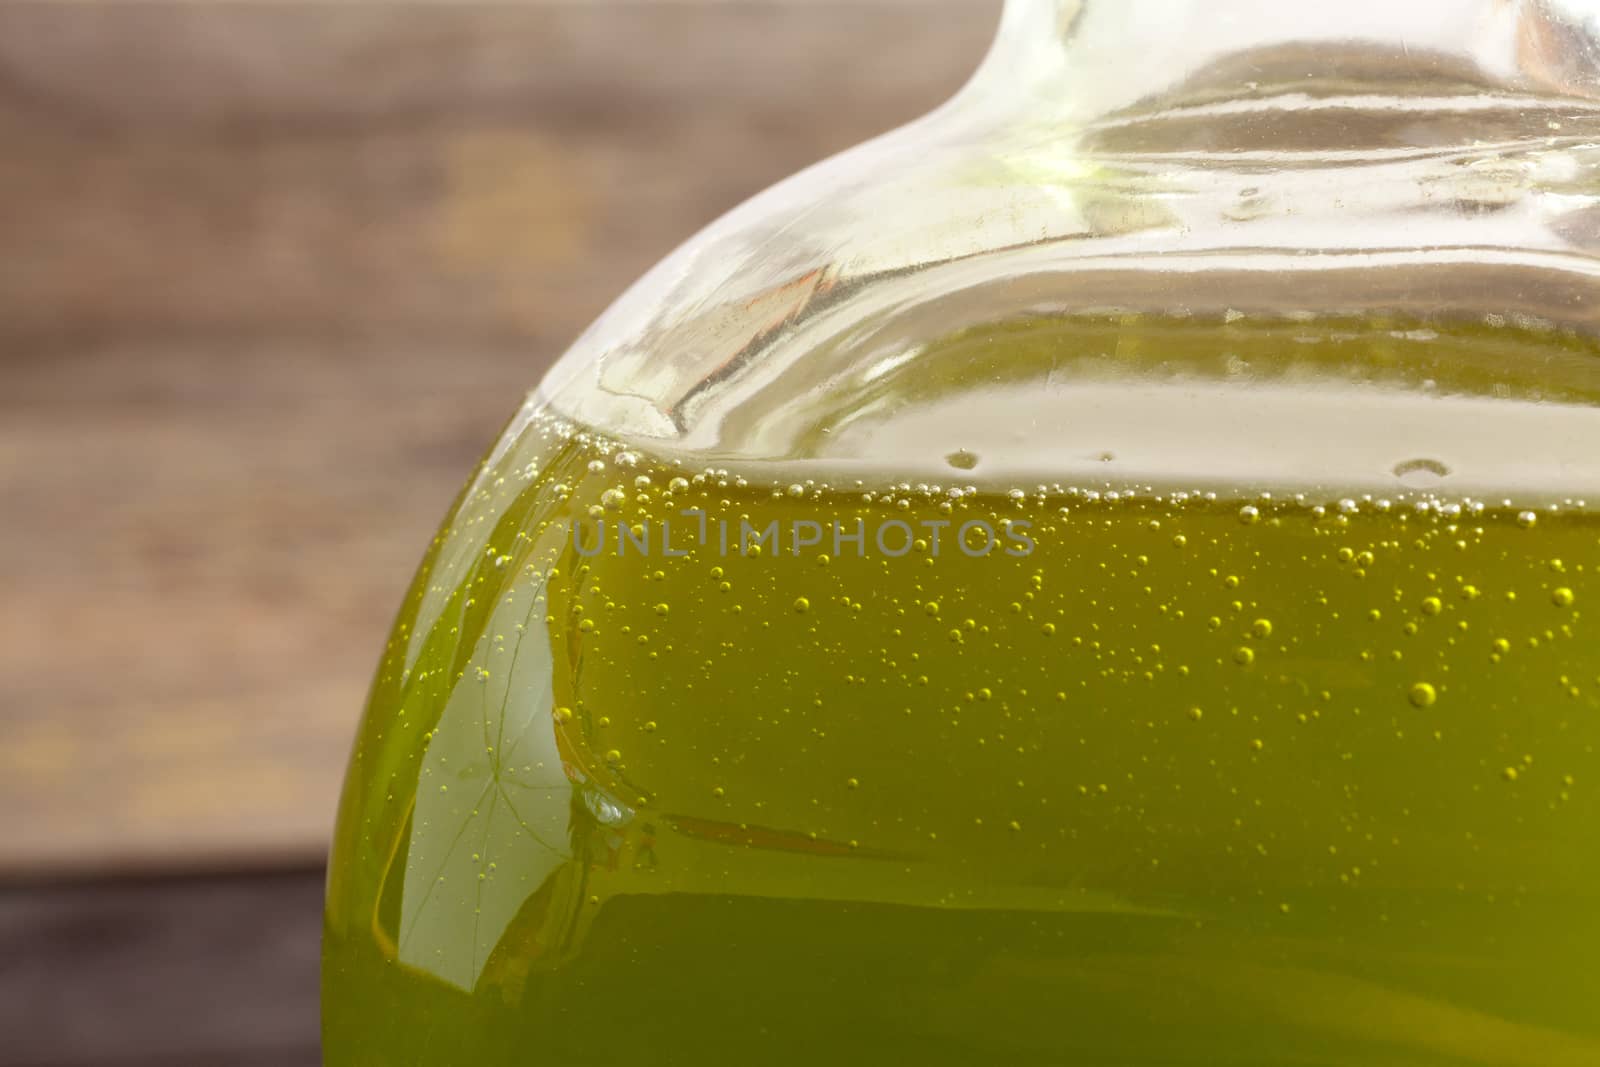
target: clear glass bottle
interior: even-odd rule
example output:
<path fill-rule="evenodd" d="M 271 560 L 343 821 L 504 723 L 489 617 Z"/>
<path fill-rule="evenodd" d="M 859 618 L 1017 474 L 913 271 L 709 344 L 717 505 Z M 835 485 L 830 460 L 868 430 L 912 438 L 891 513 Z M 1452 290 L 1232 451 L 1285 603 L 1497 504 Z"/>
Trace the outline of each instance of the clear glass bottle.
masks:
<path fill-rule="evenodd" d="M 919 122 L 802 173 L 728 215 L 652 271 L 575 344 L 508 425 L 430 548 L 380 666 L 346 785 L 330 870 L 324 969 L 326 1063 L 449 1065 L 696 1063 L 1587 1065 L 1600 1063 L 1600 643 L 1600 357 L 1594 301 L 1600 233 L 1600 6 L 1575 0 L 1366 0 L 1322 7 L 1271 0 L 1011 0 L 993 52 L 962 94 Z"/>

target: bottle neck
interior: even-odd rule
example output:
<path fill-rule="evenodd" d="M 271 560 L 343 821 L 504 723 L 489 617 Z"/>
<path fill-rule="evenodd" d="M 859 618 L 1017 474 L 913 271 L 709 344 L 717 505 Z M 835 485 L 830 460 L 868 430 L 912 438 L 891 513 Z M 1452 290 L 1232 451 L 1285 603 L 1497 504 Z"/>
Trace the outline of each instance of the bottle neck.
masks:
<path fill-rule="evenodd" d="M 1280 94 L 1377 91 L 1396 93 L 1449 86 L 1449 93 L 1496 91 L 1592 98 L 1600 95 L 1600 17 L 1586 0 L 1351 0 L 1333 5 L 1274 0 L 1007 0 L 999 36 L 973 84 L 979 95 L 1024 100 L 1030 110 L 1050 109 L 1054 119 L 1088 122 L 1133 111 L 1146 114 L 1174 106 Z"/>

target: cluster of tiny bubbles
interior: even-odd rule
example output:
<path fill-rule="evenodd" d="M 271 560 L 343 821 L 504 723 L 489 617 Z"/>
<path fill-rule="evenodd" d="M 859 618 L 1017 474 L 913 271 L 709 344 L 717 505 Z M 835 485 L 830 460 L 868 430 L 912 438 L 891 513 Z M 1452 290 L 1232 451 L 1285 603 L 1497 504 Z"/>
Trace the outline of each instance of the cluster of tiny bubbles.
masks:
<path fill-rule="evenodd" d="M 895 479 L 843 481 L 840 494 L 821 478 L 750 479 L 725 467 L 682 468 L 590 433 L 584 458 L 553 472 L 547 498 L 631 523 L 691 505 L 733 518 L 810 517 L 901 516 L 914 524 L 926 515 L 967 510 L 996 524 L 1032 522 L 1042 555 L 1025 563 L 974 564 L 917 538 L 912 570 L 886 559 L 817 550 L 807 568 L 765 569 L 700 550 L 685 561 L 600 561 L 581 581 L 573 571 L 553 595 L 572 600 L 591 668 L 554 714 L 558 723 L 635 723 L 610 741 L 591 740 L 594 763 L 618 775 L 669 780 L 663 759 L 717 761 L 697 781 L 726 805 L 780 804 L 785 786 L 746 777 L 737 769 L 756 754 L 719 745 L 656 680 L 668 679 L 701 708 L 749 704 L 761 736 L 779 738 L 790 706 L 815 708 L 796 747 L 844 744 L 858 729 L 851 718 L 880 703 L 915 722 L 968 731 L 976 750 L 1027 752 L 1063 718 L 1034 721 L 1036 701 L 1059 699 L 1072 708 L 1121 706 L 1118 685 L 1186 686 L 1221 705 L 1173 701 L 1203 738 L 1237 721 L 1255 732 L 1232 737 L 1266 765 L 1287 750 L 1270 725 L 1274 713 L 1307 727 L 1359 713 L 1360 691 L 1315 678 L 1319 662 L 1357 653 L 1393 700 L 1428 714 L 1403 717 L 1437 735 L 1454 730 L 1482 687 L 1456 645 L 1494 663 L 1555 645 L 1581 624 L 1587 570 L 1554 558 L 1538 587 L 1520 587 L 1507 568 L 1479 556 L 1502 530 L 1538 530 L 1541 543 L 1558 505 L 1514 506 L 1411 490 L 1378 494 L 1236 493 L 1113 483 L 1023 484 L 992 488 Z M 1050 822 L 997 812 L 975 823 L 1032 837 Z M 492 544 L 486 555 L 496 570 L 520 569 L 528 548 Z M 1539 623 L 1503 624 L 1494 611 L 1543 604 Z M 1274 688 L 1292 680 L 1311 694 L 1298 707 L 1278 708 Z M 687 649 L 697 666 L 671 673 L 671 642 Z M 873 827 L 854 824 L 839 840 L 871 846 Z M 1469 552 L 1459 567 L 1434 554 L 1435 547 Z M 995 711 L 980 729 L 976 711 L 956 715 L 965 702 Z M 1520 762 L 1503 776 L 1524 785 L 1535 776 Z M 1568 669 L 1561 684 L 1575 693 L 1583 679 Z M 1050 772 L 1033 768 L 1017 780 L 1049 781 Z M 889 697 L 893 684 L 907 685 L 907 697 Z M 829 836 L 821 819 L 806 832 Z M 873 799 L 896 795 L 874 784 Z"/>

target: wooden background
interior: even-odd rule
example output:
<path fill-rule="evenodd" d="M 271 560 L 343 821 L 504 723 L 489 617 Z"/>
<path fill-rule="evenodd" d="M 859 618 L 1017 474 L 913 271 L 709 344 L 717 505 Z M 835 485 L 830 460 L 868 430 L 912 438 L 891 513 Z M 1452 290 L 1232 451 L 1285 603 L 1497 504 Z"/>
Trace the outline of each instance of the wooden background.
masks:
<path fill-rule="evenodd" d="M 801 166 L 920 114 L 956 88 L 979 60 L 998 14 L 998 0 L 689 0 L 487 3 L 0 3 L 0 1050 L 0 1061 L 19 1065 L 315 1063 L 315 949 L 322 858 L 349 741 L 383 634 L 414 564 L 460 481 L 549 361 L 635 276 L 718 213 Z"/>

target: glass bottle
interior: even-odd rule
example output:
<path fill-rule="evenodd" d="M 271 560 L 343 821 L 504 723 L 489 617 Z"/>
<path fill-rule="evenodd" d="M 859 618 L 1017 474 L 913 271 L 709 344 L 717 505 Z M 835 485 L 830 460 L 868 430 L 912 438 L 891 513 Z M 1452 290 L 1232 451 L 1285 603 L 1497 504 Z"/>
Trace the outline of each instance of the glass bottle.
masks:
<path fill-rule="evenodd" d="M 429 549 L 379 668 L 346 785 L 329 876 L 324 970 L 326 1063 L 447 1065 L 696 1063 L 1583 1065 L 1600 1064 L 1600 615 L 1600 355 L 1594 299 L 1600 232 L 1600 6 L 1577 0 L 1368 0 L 1321 6 L 1269 0 L 1011 0 L 991 55 L 957 98 L 919 122 L 802 173 L 727 215 L 647 275 L 575 344 L 514 417 Z"/>

